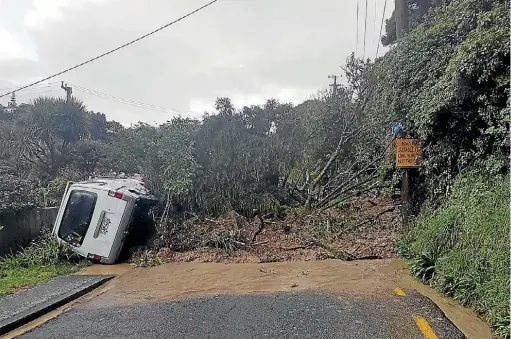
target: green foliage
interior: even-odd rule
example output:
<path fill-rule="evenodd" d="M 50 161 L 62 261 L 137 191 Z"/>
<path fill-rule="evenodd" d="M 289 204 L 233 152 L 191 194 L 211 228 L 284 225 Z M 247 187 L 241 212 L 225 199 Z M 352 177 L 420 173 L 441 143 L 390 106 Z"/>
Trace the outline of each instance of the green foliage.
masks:
<path fill-rule="evenodd" d="M 194 120 L 177 118 L 166 124 L 160 126 L 159 131 L 160 137 L 156 146 L 156 159 L 160 159 L 160 162 L 151 174 L 153 184 L 158 181 L 161 185 L 160 189 L 167 193 L 168 199 L 176 200 L 179 199 L 184 200 L 191 195 L 196 174 L 197 176 L 198 165 L 193 154 L 194 136 L 199 126 L 198 121 Z"/>
<path fill-rule="evenodd" d="M 33 207 L 36 205 L 37 195 L 32 183 L 17 176 L 13 170 L 7 167 L 0 167 L 0 215 L 15 212 Z"/>
<path fill-rule="evenodd" d="M 199 167 L 195 189 L 195 201 L 198 209 L 207 213 L 218 215 L 233 209 L 246 215 L 251 214 L 253 209 L 268 210 L 273 206 L 273 199 L 267 195 L 270 187 L 277 187 L 279 177 L 278 166 L 271 140 L 266 134 L 246 125 L 242 115 L 230 108 L 227 112 L 220 111 L 218 115 L 206 117 L 195 135 L 194 145 L 195 144 L 194 156 Z M 242 111 L 247 115 L 247 111 L 258 108 L 246 108 Z M 219 99 L 219 103 L 229 103 L 229 101 Z"/>
<path fill-rule="evenodd" d="M 401 43 L 376 62 L 373 77 L 377 80 L 368 109 L 375 114 L 382 114 L 396 120 L 402 120 L 409 133 L 421 139 L 424 152 L 424 166 L 421 173 L 426 182 L 429 195 L 444 194 L 448 191 L 456 175 L 466 168 L 477 166 L 494 175 L 508 171 L 509 142 L 507 138 L 509 129 L 509 11 L 509 2 L 490 0 L 460 0 L 436 7 L 417 25 Z"/>
<path fill-rule="evenodd" d="M 171 203 L 174 207 L 173 212 L 177 210 L 209 215 L 219 215 L 233 209 L 249 216 L 254 208 L 261 211 L 276 210 L 280 205 L 280 199 L 285 199 L 286 195 L 281 193 L 278 187 L 281 167 L 278 158 L 278 152 L 290 154 L 283 149 L 283 138 L 277 143 L 276 138 L 270 130 L 275 124 L 276 117 L 284 115 L 289 107 L 270 99 L 264 107 L 244 107 L 240 112 L 234 109 L 227 98 L 217 100 L 218 114 L 205 117 L 203 121 L 178 118 L 156 127 L 141 124 L 118 133 L 114 142 L 115 148 L 109 157 L 118 161 L 104 166 L 117 171 L 142 173 L 148 186 L 162 201 Z"/>
<path fill-rule="evenodd" d="M 60 264 L 55 266 L 33 266 L 23 269 L 13 268 L 0 271 L 0 296 L 12 293 L 18 289 L 37 284 L 46 282 L 57 276 L 68 274 L 75 272 L 81 267 L 79 266 L 74 266 L 67 264 Z"/>
<path fill-rule="evenodd" d="M 83 178 L 80 173 L 76 170 L 69 167 L 65 167 L 59 171 L 58 176 L 50 181 L 48 183 L 46 187 L 41 189 L 44 199 L 44 206 L 59 206 L 61 200 L 64 194 L 65 189 L 69 181 L 78 181 Z"/>
<path fill-rule="evenodd" d="M 408 259 L 412 273 L 423 281 L 430 284 L 439 290 L 484 315 L 492 327 L 500 333 L 509 333 L 509 281 L 510 269 L 509 246 L 509 222 L 510 218 L 509 177 L 489 178 L 472 174 L 461 176 L 457 179 L 450 196 L 435 214 L 425 213 L 419 217 L 415 226 L 404 236 L 399 246 L 401 255 Z"/>
<path fill-rule="evenodd" d="M 72 145 L 88 135 L 89 122 L 83 103 L 73 100 L 69 105 L 62 99 L 40 97 L 34 100 L 31 104 L 18 107 L 15 120 L 0 125 L 5 132 L 0 136 L 0 143 L 7 151 L 1 156 L 17 164 L 19 172 L 28 175 L 36 175 L 40 180 L 45 181 L 55 177 L 59 169 L 69 164 L 72 159 L 71 155 Z"/>
<path fill-rule="evenodd" d="M 61 246 L 49 233 L 43 235 L 31 242 L 31 244 L 21 251 L 0 261 L 0 269 L 17 268 L 27 268 L 32 266 L 53 265 L 76 262 L 80 261 L 80 257 L 67 246 L 63 244 Z"/>
<path fill-rule="evenodd" d="M 71 154 L 73 158 L 72 163 L 74 163 L 76 168 L 86 177 L 86 176 L 94 174 L 99 169 L 107 155 L 108 146 L 104 142 L 97 140 L 87 139 L 78 141 L 75 145 Z"/>
<path fill-rule="evenodd" d="M 32 177 L 44 184 L 58 176 L 59 171 L 65 167 L 74 166 L 85 175 L 94 173 L 104 165 L 103 161 L 108 150 L 107 143 L 109 137 L 122 130 L 122 126 L 114 122 L 107 122 L 104 114 L 87 111 L 83 103 L 74 99 L 69 103 L 59 98 L 42 97 L 35 99 L 32 103 L 19 105 L 16 109 L 16 114 L 6 120 L 0 120 L 0 144 L 3 148 L 0 152 L 0 159 L 9 162 L 20 176 Z"/>
<path fill-rule="evenodd" d="M 241 232 L 238 230 L 220 230 L 218 231 L 214 231 L 208 235 L 208 238 L 204 240 L 203 245 L 206 247 L 217 249 L 220 249 L 227 252 L 233 252 L 242 249 L 246 247 L 246 240 L 241 236 Z"/>
<path fill-rule="evenodd" d="M 56 276 L 71 273 L 85 266 L 86 262 L 84 261 L 68 247 L 57 243 L 50 234 L 45 234 L 34 241 L 26 248 L 20 252 L 2 259 L 0 259 L 0 295 L 9 294 L 18 288 L 38 283 L 46 282 Z"/>

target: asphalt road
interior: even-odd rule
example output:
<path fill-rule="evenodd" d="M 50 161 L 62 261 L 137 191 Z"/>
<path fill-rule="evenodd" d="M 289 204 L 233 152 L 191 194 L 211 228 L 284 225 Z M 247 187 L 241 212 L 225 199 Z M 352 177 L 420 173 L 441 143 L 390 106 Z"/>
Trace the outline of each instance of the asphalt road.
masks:
<path fill-rule="evenodd" d="M 432 302 L 416 293 L 386 298 L 361 298 L 334 293 L 284 292 L 244 295 L 225 295 L 195 298 L 176 301 L 153 301 L 124 306 L 106 306 L 87 302 L 24 334 L 20 338 L 217 338 L 223 339 L 248 338 L 303 338 L 382 339 L 386 338 L 413 339 L 432 339 L 437 338 L 454 339 L 465 338 Z M 420 329 L 417 322 L 417 315 L 426 320 L 435 334 Z"/>

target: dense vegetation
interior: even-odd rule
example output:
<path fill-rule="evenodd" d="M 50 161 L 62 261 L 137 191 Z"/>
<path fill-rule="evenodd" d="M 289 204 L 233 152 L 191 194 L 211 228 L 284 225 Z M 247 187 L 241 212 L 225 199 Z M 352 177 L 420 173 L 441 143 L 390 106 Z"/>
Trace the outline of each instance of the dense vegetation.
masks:
<path fill-rule="evenodd" d="M 376 76 L 388 79 L 372 98 L 379 107 L 402 118 L 411 134 L 420 138 L 424 151 L 423 167 L 415 179 L 416 194 L 415 200 L 422 208 L 422 213 L 403 239 L 400 248 L 401 254 L 409 260 L 411 270 L 418 278 L 484 315 L 499 337 L 509 338 L 510 329 L 509 300 L 509 219 L 509 177 L 502 176 L 509 171 L 509 53 L 510 49 L 509 24 L 509 1 L 462 0 L 458 1 L 431 1 L 427 14 L 414 19 L 412 31 L 403 41 L 376 64 Z"/>
<path fill-rule="evenodd" d="M 411 261 L 413 270 L 420 278 L 486 315 L 491 324 L 500 330 L 509 328 L 509 313 L 502 300 L 509 300 L 509 270 L 508 245 L 509 213 L 504 211 L 509 204 L 507 176 L 509 169 L 509 79 L 510 69 L 509 2 L 501 0 L 410 0 L 410 32 L 397 45 L 394 15 L 387 22 L 383 44 L 393 46 L 386 55 L 374 61 L 349 58 L 343 68 L 346 82 L 334 92 L 324 92 L 296 106 L 270 99 L 263 105 L 235 108 L 227 97 L 217 99 L 215 112 L 206 113 L 201 120 L 175 118 L 157 127 L 142 123 L 126 128 L 100 113 L 88 111 L 82 102 L 42 97 L 29 104 L 10 103 L 10 110 L 0 110 L 0 214 L 38 204 L 55 205 L 67 181 L 114 172 L 141 173 L 162 202 L 160 215 L 218 215 L 233 210 L 248 216 L 256 209 L 262 212 L 281 212 L 287 205 L 324 210 L 366 193 L 386 194 L 399 185 L 400 171 L 394 167 L 391 125 L 400 121 L 408 135 L 421 139 L 424 153 L 423 168 L 412 173 L 413 199 L 420 216 L 402 242 L 401 251 Z M 494 183 L 488 182 L 488 176 L 500 179 Z"/>
<path fill-rule="evenodd" d="M 395 114 L 404 121 L 410 133 L 420 138 L 425 152 L 424 168 L 419 181 L 425 181 L 429 196 L 444 196 L 457 174 L 464 170 L 478 167 L 494 175 L 507 170 L 509 150 L 508 134 L 509 128 L 509 1 L 460 0 L 444 6 L 434 7 L 397 47 L 393 49 L 377 62 L 375 68 L 375 78 L 381 80 L 372 97 L 374 114 Z"/>
<path fill-rule="evenodd" d="M 391 129 L 389 123 L 366 113 L 368 81 L 364 75 L 370 70 L 371 65 L 351 57 L 346 66 L 347 84 L 337 89 L 336 93 L 320 93 L 318 97 L 295 107 L 271 99 L 261 106 L 234 108 L 228 98 L 218 98 L 214 114 L 205 114 L 203 121 L 178 118 L 156 127 L 141 123 L 129 128 L 106 120 L 105 115 L 87 111 L 82 103 L 75 101 L 67 104 L 62 99 L 40 98 L 30 104 L 20 105 L 12 115 L 4 114 L 1 127 L 3 132 L 1 138 L 4 163 L 21 178 L 35 182 L 44 189 L 42 199 L 50 203 L 61 193 L 67 179 L 114 172 L 141 173 L 161 200 L 167 202 L 166 210 L 170 209 L 197 214 L 218 215 L 233 209 L 246 215 L 251 214 L 253 209 L 268 212 L 278 210 L 280 205 L 305 205 L 309 207 L 326 207 L 347 197 L 379 186 L 377 169 L 383 160 L 390 142 L 386 133 Z"/>
<path fill-rule="evenodd" d="M 35 240 L 21 252 L 4 258 L 0 258 L 0 296 L 11 293 L 21 287 L 47 281 L 58 275 L 68 274 L 74 272 L 88 264 L 78 258 L 79 257 L 66 246 L 60 246 L 51 236 L 49 232 L 45 231 L 40 237 Z"/>
<path fill-rule="evenodd" d="M 416 223 L 404 237 L 400 245 L 401 255 L 410 261 L 411 272 L 422 280 L 462 303 L 473 308 L 482 314 L 501 336 L 509 335 L 509 222 L 510 218 L 509 199 L 510 186 L 508 177 L 490 177 L 471 174 L 458 177 L 449 198 L 436 212 L 428 211 L 419 217 Z"/>

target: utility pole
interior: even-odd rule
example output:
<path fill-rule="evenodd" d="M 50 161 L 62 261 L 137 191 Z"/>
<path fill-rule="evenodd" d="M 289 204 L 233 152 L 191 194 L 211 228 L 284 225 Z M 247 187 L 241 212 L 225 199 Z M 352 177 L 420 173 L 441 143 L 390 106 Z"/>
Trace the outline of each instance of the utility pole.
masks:
<path fill-rule="evenodd" d="M 72 92 L 72 87 L 67 86 L 67 84 L 64 84 L 63 80 L 61 83 L 61 88 L 66 91 L 66 102 L 69 106 L 71 104 Z"/>
<path fill-rule="evenodd" d="M 333 97 L 336 97 L 337 95 L 337 89 L 339 88 L 340 84 L 337 83 L 337 78 L 340 76 L 334 75 L 329 75 L 328 78 L 333 79 L 333 84 L 328 85 L 332 87 L 332 93 Z"/>
<path fill-rule="evenodd" d="M 15 92 L 13 92 L 11 96 L 11 98 L 7 105 L 7 107 L 5 111 L 12 116 L 15 114 L 17 106 L 17 104 Z"/>
<path fill-rule="evenodd" d="M 11 96 L 10 102 L 8 103 L 8 107 L 11 108 L 15 109 L 17 106 L 17 104 L 15 92 L 13 92 Z"/>
<path fill-rule="evenodd" d="M 402 38 L 408 33 L 409 29 L 409 15 L 408 0 L 395 0 L 396 31 L 397 43 L 399 44 Z M 408 218 L 410 214 L 411 198 L 411 181 L 410 183 L 411 169 L 409 168 L 403 168 L 403 175 L 401 185 L 401 191 L 402 211 L 403 223 L 406 228 L 408 225 Z M 406 131 L 402 131 L 398 137 L 404 138 L 408 137 Z"/>
<path fill-rule="evenodd" d="M 396 28 L 396 35 L 398 43 L 401 38 L 408 33 L 409 29 L 409 16 L 408 0 L 395 0 L 395 6 Z"/>

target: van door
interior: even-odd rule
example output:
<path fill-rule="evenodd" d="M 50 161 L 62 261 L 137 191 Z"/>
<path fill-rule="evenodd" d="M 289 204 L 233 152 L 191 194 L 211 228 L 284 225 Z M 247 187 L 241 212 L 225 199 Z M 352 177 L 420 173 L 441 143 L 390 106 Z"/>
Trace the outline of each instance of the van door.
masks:
<path fill-rule="evenodd" d="M 128 200 L 123 199 L 123 195 L 119 193 L 109 195 L 110 191 L 88 187 L 83 189 L 78 186 L 71 189 L 68 195 L 66 206 L 58 230 L 58 237 L 70 244 L 75 252 L 85 257 L 107 263 L 113 263 L 116 259 L 125 229 L 127 225 L 126 218 Z"/>
<path fill-rule="evenodd" d="M 88 252 L 86 254 L 89 258 L 91 255 L 101 257 L 101 262 L 113 263 L 118 250 L 118 240 L 124 233 L 126 226 L 122 223 L 128 203 L 127 201 L 122 199 L 122 195 L 116 196 L 110 196 L 107 191 L 97 190 L 100 191 L 95 210 L 94 215 L 91 221 L 91 225 L 81 250 Z"/>

